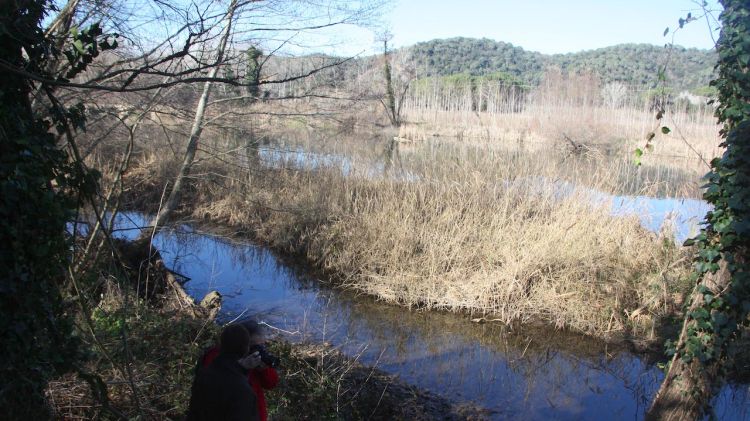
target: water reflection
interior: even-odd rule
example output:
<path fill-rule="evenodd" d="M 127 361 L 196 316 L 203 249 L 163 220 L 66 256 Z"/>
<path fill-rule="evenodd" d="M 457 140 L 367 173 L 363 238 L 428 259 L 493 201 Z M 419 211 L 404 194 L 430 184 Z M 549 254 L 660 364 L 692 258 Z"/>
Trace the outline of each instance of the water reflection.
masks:
<path fill-rule="evenodd" d="M 403 143 L 386 136 L 343 135 L 320 131 L 309 133 L 285 133 L 267 141 L 260 146 L 259 153 L 267 165 L 278 166 L 283 163 L 296 168 L 318 168 L 326 166 L 342 167 L 345 173 L 360 172 L 381 175 L 390 168 L 397 168 L 415 175 L 430 177 L 430 172 L 461 164 L 462 168 L 472 169 L 481 163 L 491 162 L 503 179 L 532 175 L 565 181 L 597 189 L 613 195 L 663 197 L 686 197 L 696 199 L 701 198 L 700 179 L 704 172 L 680 161 L 673 162 L 665 157 L 645 161 L 643 166 L 633 164 L 632 151 L 601 151 L 591 154 L 576 155 L 556 147 L 552 144 L 540 143 L 531 150 L 519 147 L 516 143 L 470 143 L 436 137 L 420 142 Z"/>
<path fill-rule="evenodd" d="M 398 375 L 408 382 L 458 401 L 473 401 L 493 410 L 497 419 L 516 417 L 524 419 L 641 419 L 663 375 L 649 362 L 626 351 L 580 336 L 542 328 L 524 327 L 509 328 L 490 324 L 481 325 L 470 322 L 467 316 L 429 312 L 412 311 L 383 304 L 366 297 L 327 288 L 260 247 L 196 232 L 185 225 L 176 231 L 164 231 L 156 236 L 155 243 L 169 266 L 191 278 L 185 289 L 197 299 L 216 288 L 226 297 L 221 318 L 228 321 L 242 314 L 255 316 L 287 332 L 301 332 L 286 336 L 292 340 L 306 339 L 331 342 L 350 355 L 359 355 L 361 361 Z M 717 413 L 723 419 L 749 419 L 747 385 L 731 385 L 724 388 L 716 401 Z M 119 227 L 144 224 L 147 220 L 136 213 L 119 217 Z M 118 231 L 121 236 L 133 236 L 135 231 Z"/>
<path fill-rule="evenodd" d="M 353 145 L 345 142 L 332 145 L 326 142 L 298 141 L 275 143 L 261 146 L 258 151 L 261 164 L 272 167 L 314 170 L 325 168 L 338 168 L 345 177 L 362 176 L 369 178 L 389 177 L 396 180 L 413 181 L 429 178 L 429 163 L 443 160 L 463 162 L 471 168 L 472 162 L 490 156 L 500 168 L 510 161 L 532 159 L 524 151 L 458 146 L 453 142 L 432 141 L 405 145 L 392 140 L 368 139 Z M 654 193 L 664 193 L 670 183 L 677 185 L 687 183 L 686 178 L 693 176 L 671 169 L 662 174 L 657 170 L 640 170 L 631 163 L 620 164 L 619 170 L 612 170 L 613 183 L 620 183 L 613 194 L 572 182 L 567 179 L 581 179 L 580 174 L 595 173 L 602 162 L 581 159 L 572 163 L 570 157 L 564 166 L 556 167 L 561 173 L 554 177 L 545 174 L 515 176 L 511 179 L 499 179 L 500 184 L 533 193 L 553 191 L 555 197 L 564 197 L 581 192 L 592 203 L 608 206 L 612 214 L 618 216 L 636 215 L 643 226 L 654 232 L 666 229 L 674 233 L 676 240 L 680 243 L 698 233 L 700 223 L 710 207 L 706 202 L 694 198 L 636 194 L 655 186 Z M 537 155 L 534 160 L 553 161 L 560 157 L 553 152 L 541 158 Z M 627 179 L 626 183 L 617 181 L 621 178 Z"/>

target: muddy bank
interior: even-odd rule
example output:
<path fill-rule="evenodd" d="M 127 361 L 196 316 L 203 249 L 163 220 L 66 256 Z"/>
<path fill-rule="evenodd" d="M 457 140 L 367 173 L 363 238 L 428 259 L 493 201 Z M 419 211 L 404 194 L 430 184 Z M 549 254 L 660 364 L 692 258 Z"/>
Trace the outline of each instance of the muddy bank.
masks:
<path fill-rule="evenodd" d="M 361 363 L 355 358 L 349 357 L 327 344 L 293 343 L 283 341 L 271 344 L 271 349 L 279 354 L 284 362 L 282 381 L 278 389 L 269 393 L 275 419 L 282 420 L 286 419 L 315 420 L 326 418 L 325 414 L 337 419 L 354 420 L 362 419 L 385 420 L 489 420 L 493 413 L 471 404 L 457 404 L 437 395 L 410 385 L 395 376 Z"/>

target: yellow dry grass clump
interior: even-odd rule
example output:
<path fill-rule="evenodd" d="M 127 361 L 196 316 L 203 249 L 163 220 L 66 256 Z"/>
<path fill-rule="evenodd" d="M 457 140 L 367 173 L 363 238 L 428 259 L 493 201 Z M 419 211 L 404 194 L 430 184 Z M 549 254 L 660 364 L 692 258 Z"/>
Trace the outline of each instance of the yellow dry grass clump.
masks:
<path fill-rule="evenodd" d="M 476 161 L 474 170 L 437 161 L 423 178 L 407 180 L 397 177 L 343 176 L 338 169 L 274 169 L 250 178 L 227 194 L 224 189 L 206 186 L 193 213 L 196 217 L 235 225 L 254 233 L 255 237 L 279 250 L 298 254 L 335 277 L 341 284 L 394 303 L 421 308 L 469 312 L 508 322 L 539 320 L 601 337 L 625 330 L 646 333 L 659 318 L 672 312 L 671 295 L 681 291 L 685 265 L 673 265 L 685 252 L 641 227 L 636 217 L 611 217 L 608 204 L 593 204 L 584 190 L 561 197 L 558 184 L 543 181 L 530 188 L 528 184 L 506 182 L 528 176 L 520 166 L 500 167 L 490 159 Z"/>

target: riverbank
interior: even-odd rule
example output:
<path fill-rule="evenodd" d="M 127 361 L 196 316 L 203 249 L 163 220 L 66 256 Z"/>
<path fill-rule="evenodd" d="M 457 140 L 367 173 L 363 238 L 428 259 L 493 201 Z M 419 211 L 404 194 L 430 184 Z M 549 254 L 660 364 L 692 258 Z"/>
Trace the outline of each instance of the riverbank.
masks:
<path fill-rule="evenodd" d="M 101 270 L 101 298 L 92 306 L 90 314 L 79 313 L 79 323 L 87 329 L 91 341 L 86 342 L 88 358 L 77 374 L 70 374 L 49 383 L 47 397 L 57 419 L 92 419 L 97 418 L 130 419 L 137 416 L 146 419 L 182 419 L 187 409 L 196 361 L 203 351 L 216 342 L 220 329 L 214 320 L 218 313 L 218 307 L 184 300 L 187 295 L 179 284 L 161 280 L 174 277 L 159 262 L 139 272 L 150 274 L 154 293 L 143 292 L 139 277 L 130 272 Z M 355 357 L 348 357 L 331 345 L 306 342 L 291 342 L 281 337 L 273 337 L 269 343 L 269 350 L 282 358 L 281 382 L 276 389 L 268 393 L 269 413 L 274 420 L 300 419 L 467 420 L 487 420 L 490 413 L 470 405 L 458 405 L 434 394 L 418 389 L 374 367 L 365 366 Z M 129 260 L 128 253 L 123 253 L 125 261 Z"/>
<path fill-rule="evenodd" d="M 266 248 L 250 244 L 230 228 L 189 223 L 160 233 L 154 237 L 154 246 L 162 252 L 167 266 L 191 278 L 185 285 L 186 291 L 198 299 L 215 289 L 224 295 L 222 321 L 249 314 L 280 329 L 272 329 L 297 344 L 330 344 L 322 348 L 332 350 L 320 358 L 328 364 L 339 350 L 364 366 L 374 366 L 422 390 L 430 390 L 457 402 L 472 401 L 494 412 L 488 414 L 491 419 L 518 417 L 533 419 L 559 418 L 564 419 L 598 418 L 600 414 L 617 413 L 640 418 L 643 414 L 642 402 L 649 402 L 662 373 L 654 364 L 663 360 L 660 345 L 646 350 L 635 346 L 630 353 L 621 343 L 599 341 L 593 338 L 547 327 L 524 324 L 473 323 L 466 316 L 436 311 L 408 311 L 341 288 L 332 288 L 319 273 L 311 275 L 306 263 L 272 253 Z M 323 377 L 319 369 L 306 371 L 295 380 L 304 386 L 298 392 L 311 393 L 323 378 L 336 379 L 339 373 L 351 370 L 332 363 Z M 731 413 L 741 413 L 742 403 L 731 396 L 742 396 L 742 378 L 739 385 L 728 386 L 715 406 Z M 141 226 L 149 222 L 147 215 L 128 213 L 123 215 L 118 227 Z M 331 402 L 344 389 L 328 390 L 332 393 L 324 396 Z M 115 235 L 132 235 L 133 230 L 116 231 Z M 196 336 L 194 331 L 185 340 L 190 341 Z M 297 356 L 310 357 L 306 351 Z"/>
<path fill-rule="evenodd" d="M 470 404 L 457 404 L 439 396 L 409 385 L 396 377 L 388 374 L 375 367 L 368 367 L 328 345 L 307 343 L 295 344 L 283 341 L 271 343 L 270 349 L 282 358 L 285 364 L 282 382 L 277 389 L 269 393 L 270 411 L 273 418 L 279 420 L 316 420 L 327 419 L 360 420 L 484 420 L 490 419 L 492 413 Z"/>

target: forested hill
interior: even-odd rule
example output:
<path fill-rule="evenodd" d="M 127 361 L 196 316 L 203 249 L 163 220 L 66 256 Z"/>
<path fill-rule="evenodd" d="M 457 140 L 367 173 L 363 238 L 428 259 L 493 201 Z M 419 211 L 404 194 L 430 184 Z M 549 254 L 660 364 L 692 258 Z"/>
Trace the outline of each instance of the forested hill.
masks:
<path fill-rule="evenodd" d="M 463 38 L 450 38 L 419 43 L 403 49 L 413 54 L 420 76 L 441 76 L 460 73 L 479 75 L 501 72 L 508 73 L 528 84 L 538 84 L 546 68 L 557 65 L 564 71 L 589 70 L 595 72 L 603 83 L 618 81 L 647 88 L 655 87 L 658 79 L 658 70 L 667 58 L 667 51 L 664 47 L 645 44 L 624 44 L 593 50 L 574 53 L 549 55 L 528 51 L 508 43 L 485 39 Z M 712 77 L 714 65 L 717 59 L 716 52 L 709 50 L 690 49 L 674 46 L 667 70 L 668 85 L 675 89 L 699 90 L 707 86 Z"/>

